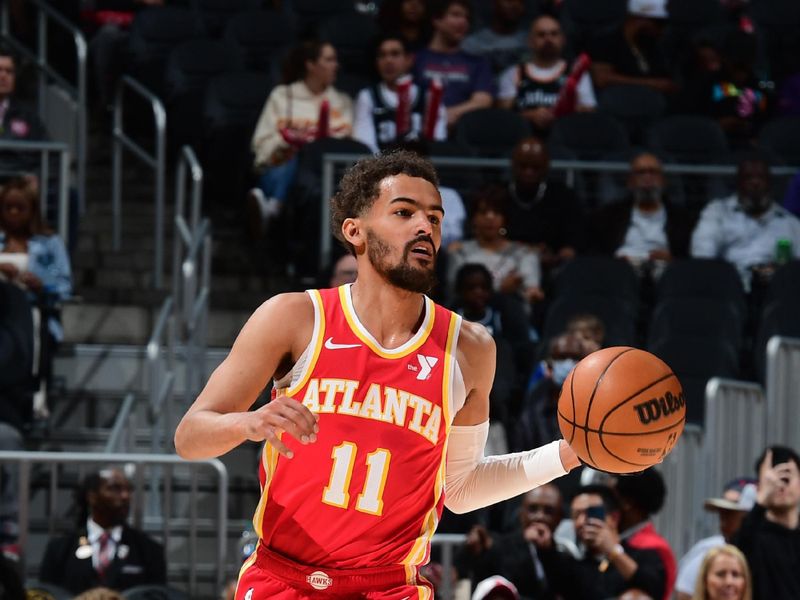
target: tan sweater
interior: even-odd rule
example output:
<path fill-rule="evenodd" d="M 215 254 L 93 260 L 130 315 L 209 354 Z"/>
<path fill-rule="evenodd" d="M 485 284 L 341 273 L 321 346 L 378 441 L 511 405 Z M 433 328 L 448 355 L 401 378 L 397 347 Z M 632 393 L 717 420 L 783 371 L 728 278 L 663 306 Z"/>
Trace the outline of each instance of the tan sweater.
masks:
<path fill-rule="evenodd" d="M 281 164 L 292 156 L 293 150 L 280 134 L 279 129 L 285 127 L 301 132 L 312 132 L 316 130 L 322 100 L 327 98 L 330 108 L 329 128 L 331 137 L 341 138 L 351 136 L 353 121 L 353 108 L 352 101 L 348 95 L 329 86 L 322 94 L 314 95 L 302 80 L 288 85 L 280 85 L 274 88 L 269 96 L 260 116 L 250 145 L 255 155 L 255 165 L 257 169 Z"/>

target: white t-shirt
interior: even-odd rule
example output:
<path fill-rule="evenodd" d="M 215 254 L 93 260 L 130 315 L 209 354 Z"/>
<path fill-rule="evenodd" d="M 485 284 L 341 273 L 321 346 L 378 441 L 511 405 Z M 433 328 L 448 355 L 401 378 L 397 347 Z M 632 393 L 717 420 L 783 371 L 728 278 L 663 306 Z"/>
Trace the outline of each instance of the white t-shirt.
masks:
<path fill-rule="evenodd" d="M 455 241 L 461 241 L 464 237 L 464 224 L 467 216 L 466 211 L 462 197 L 455 189 L 443 186 L 440 186 L 439 190 L 441 195 L 443 208 L 446 213 L 442 222 L 441 235 L 442 235 L 441 248 L 446 248 L 451 243 Z"/>
<path fill-rule="evenodd" d="M 630 224 L 623 243 L 616 251 L 616 256 L 623 256 L 634 258 L 648 259 L 651 251 L 656 250 L 668 249 L 668 241 L 665 229 L 667 219 L 666 212 L 663 206 L 653 212 L 644 212 L 634 206 Z"/>
<path fill-rule="evenodd" d="M 512 65 L 501 74 L 498 84 L 498 100 L 513 100 L 516 96 L 519 83 L 519 65 Z M 561 76 L 567 66 L 565 61 L 560 61 L 550 68 L 541 68 L 530 62 L 525 64 L 525 70 L 528 76 L 535 81 L 550 82 Z M 593 108 L 598 106 L 591 79 L 587 72 L 579 79 L 576 89 L 577 103 L 580 107 Z"/>

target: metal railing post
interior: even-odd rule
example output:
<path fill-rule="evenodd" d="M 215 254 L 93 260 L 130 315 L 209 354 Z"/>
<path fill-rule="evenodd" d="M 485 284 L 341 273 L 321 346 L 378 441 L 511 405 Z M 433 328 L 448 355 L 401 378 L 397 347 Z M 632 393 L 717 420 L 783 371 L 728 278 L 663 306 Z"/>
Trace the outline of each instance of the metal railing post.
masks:
<path fill-rule="evenodd" d="M 164 224 L 165 205 L 166 143 L 166 112 L 162 103 L 158 97 L 136 80 L 127 75 L 120 79 L 116 93 L 114 111 L 114 124 L 112 132 L 112 149 L 113 155 L 112 172 L 112 210 L 114 233 L 114 249 L 119 251 L 121 243 L 122 148 L 127 149 L 153 170 L 154 176 L 155 211 L 154 262 L 153 285 L 155 289 L 162 289 L 163 285 L 165 230 Z M 155 151 L 152 155 L 124 132 L 124 109 L 123 94 L 127 88 L 149 102 L 153 116 L 155 133 Z"/>

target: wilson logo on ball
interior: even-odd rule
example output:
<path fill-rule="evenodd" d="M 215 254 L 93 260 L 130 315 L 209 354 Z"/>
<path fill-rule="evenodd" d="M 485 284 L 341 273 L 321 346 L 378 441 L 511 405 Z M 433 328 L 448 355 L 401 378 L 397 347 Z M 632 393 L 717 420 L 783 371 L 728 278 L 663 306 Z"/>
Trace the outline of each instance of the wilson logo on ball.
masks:
<path fill-rule="evenodd" d="M 641 423 L 645 425 L 660 419 L 682 409 L 685 405 L 685 401 L 683 392 L 676 396 L 668 391 L 663 396 L 651 399 L 634 406 L 636 412 Z"/>

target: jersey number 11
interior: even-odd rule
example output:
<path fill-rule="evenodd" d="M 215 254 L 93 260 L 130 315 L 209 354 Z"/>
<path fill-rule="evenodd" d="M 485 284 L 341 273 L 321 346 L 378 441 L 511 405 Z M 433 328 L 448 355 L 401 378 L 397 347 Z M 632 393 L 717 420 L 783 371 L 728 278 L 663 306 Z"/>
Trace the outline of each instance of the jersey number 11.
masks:
<path fill-rule="evenodd" d="M 358 448 L 353 442 L 344 442 L 333 448 L 331 455 L 333 462 L 329 483 L 325 488 L 322 495 L 322 502 L 329 505 L 344 509 L 348 509 L 350 497 L 349 488 Z M 378 516 L 382 515 L 383 505 L 382 496 L 386 481 L 391 457 L 391 453 L 387 449 L 379 448 L 366 455 L 366 463 L 367 471 L 363 488 L 356 501 L 355 509 L 361 512 Z"/>

